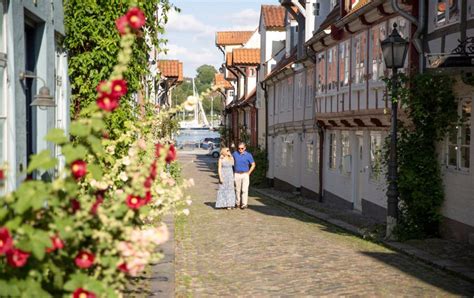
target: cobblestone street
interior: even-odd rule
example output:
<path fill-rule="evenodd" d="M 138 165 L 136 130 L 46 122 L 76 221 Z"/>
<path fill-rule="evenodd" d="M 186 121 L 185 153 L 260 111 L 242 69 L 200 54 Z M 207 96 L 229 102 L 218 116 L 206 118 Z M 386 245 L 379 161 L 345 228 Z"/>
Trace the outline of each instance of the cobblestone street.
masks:
<path fill-rule="evenodd" d="M 177 297 L 190 296 L 273 296 L 288 295 L 292 296 L 311 295 L 410 296 L 473 296 L 474 284 L 444 273 L 384 247 L 358 238 L 269 199 L 259 197 L 251 193 L 248 210 L 214 210 L 217 180 L 211 165 L 216 159 L 201 155 L 181 153 L 180 158 L 186 178 L 194 177 L 195 185 L 189 192 L 193 200 L 190 215 L 185 219 L 178 219 L 176 226 L 176 293 Z"/>

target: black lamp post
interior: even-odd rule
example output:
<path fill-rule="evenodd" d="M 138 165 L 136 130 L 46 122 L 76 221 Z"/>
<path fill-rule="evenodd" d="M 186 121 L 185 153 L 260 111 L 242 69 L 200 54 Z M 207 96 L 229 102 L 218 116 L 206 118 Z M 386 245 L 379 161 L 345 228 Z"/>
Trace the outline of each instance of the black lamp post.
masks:
<path fill-rule="evenodd" d="M 399 194 L 398 189 L 398 172 L 397 149 L 397 114 L 398 110 L 397 89 L 397 83 L 398 69 L 403 67 L 405 62 L 408 46 L 408 42 L 400 36 L 397 30 L 397 24 L 394 23 L 392 32 L 385 40 L 381 41 L 381 46 L 385 62 L 387 68 L 392 69 L 392 83 L 391 106 L 391 131 L 390 154 L 388 169 L 388 176 L 389 184 L 387 192 L 387 222 L 386 239 L 393 239 L 393 231 L 397 223 L 398 215 L 398 198 Z"/>

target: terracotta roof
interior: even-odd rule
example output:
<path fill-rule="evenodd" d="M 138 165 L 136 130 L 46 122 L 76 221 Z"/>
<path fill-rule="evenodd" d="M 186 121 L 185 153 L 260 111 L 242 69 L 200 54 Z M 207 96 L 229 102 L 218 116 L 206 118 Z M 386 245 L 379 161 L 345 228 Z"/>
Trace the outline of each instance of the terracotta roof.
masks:
<path fill-rule="evenodd" d="M 216 73 L 215 76 L 214 82 L 214 86 L 228 90 L 233 89 L 233 87 L 231 83 L 227 80 L 224 78 L 224 74 L 220 73 Z"/>
<path fill-rule="evenodd" d="M 250 48 L 240 48 L 238 49 L 234 49 L 233 52 L 232 64 L 237 65 L 256 65 L 260 64 L 260 49 Z"/>
<path fill-rule="evenodd" d="M 222 32 L 217 32 L 216 35 L 216 45 L 241 45 L 246 43 L 250 38 L 253 35 L 254 31 L 224 31 Z"/>
<path fill-rule="evenodd" d="M 162 76 L 168 78 L 177 78 L 179 82 L 183 80 L 183 64 L 177 60 L 159 60 L 158 63 L 158 67 Z"/>
<path fill-rule="evenodd" d="M 286 30 L 285 29 L 285 8 L 279 5 L 262 5 L 261 8 L 261 17 L 263 17 L 264 24 L 266 29 L 282 31 Z"/>
<path fill-rule="evenodd" d="M 232 52 L 228 52 L 227 54 L 226 52 L 226 66 L 231 66 L 233 61 L 233 54 Z"/>

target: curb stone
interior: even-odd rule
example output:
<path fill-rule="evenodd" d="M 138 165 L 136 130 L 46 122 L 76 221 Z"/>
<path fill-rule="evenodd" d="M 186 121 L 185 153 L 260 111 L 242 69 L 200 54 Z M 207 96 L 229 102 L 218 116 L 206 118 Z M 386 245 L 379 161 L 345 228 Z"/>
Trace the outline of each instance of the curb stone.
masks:
<path fill-rule="evenodd" d="M 422 250 L 401 242 L 381 240 L 380 243 L 391 249 L 417 259 L 436 268 L 444 270 L 474 283 L 474 268 L 470 268 L 458 263 L 448 260 L 439 259 L 439 258 Z M 250 189 L 259 194 L 298 210 L 306 214 L 343 229 L 349 232 L 365 239 L 366 234 L 365 234 L 363 229 L 358 228 L 358 227 L 340 220 L 336 219 L 325 213 L 314 210 L 300 205 L 283 198 L 268 193 L 262 190 L 253 187 Z"/>

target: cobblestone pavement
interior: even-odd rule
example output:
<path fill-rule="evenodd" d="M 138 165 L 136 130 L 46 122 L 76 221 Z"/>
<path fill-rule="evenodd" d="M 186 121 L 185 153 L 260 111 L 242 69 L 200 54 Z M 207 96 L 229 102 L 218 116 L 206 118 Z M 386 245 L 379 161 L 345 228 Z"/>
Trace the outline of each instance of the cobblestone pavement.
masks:
<path fill-rule="evenodd" d="M 246 210 L 217 210 L 213 208 L 217 186 L 214 171 L 208 166 L 216 160 L 200 155 L 181 154 L 180 159 L 184 167 L 184 175 L 195 180 L 195 187 L 188 192 L 194 197 L 191 213 L 185 220 L 179 219 L 176 223 L 176 297 L 189 296 L 302 296 L 342 295 L 373 296 L 473 296 L 474 284 L 444 273 L 376 244 L 365 241 L 275 202 L 251 194 L 249 202 L 250 208 Z"/>

